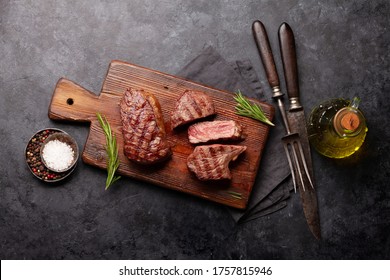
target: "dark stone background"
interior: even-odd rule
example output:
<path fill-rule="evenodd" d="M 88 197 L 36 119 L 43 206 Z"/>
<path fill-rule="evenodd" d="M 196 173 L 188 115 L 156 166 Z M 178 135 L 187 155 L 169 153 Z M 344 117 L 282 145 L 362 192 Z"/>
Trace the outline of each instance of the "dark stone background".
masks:
<path fill-rule="evenodd" d="M 390 203 L 389 178 L 390 170 L 389 95 L 390 1 L 372 1 L 168 1 L 139 0 L 135 1 L 56 1 L 40 0 L 20 1 L 0 0 L 0 258 L 5 259 L 284 259 L 390 259 Z M 99 91 L 109 63 L 114 58 L 173 74 L 208 46 L 213 46 L 228 61 L 249 58 L 255 66 L 266 93 L 271 94 L 251 33 L 251 23 L 256 19 L 262 20 L 267 28 L 273 48 L 277 50 L 277 29 L 283 21 L 288 22 L 296 35 L 302 102 L 307 112 L 320 101 L 332 97 L 352 98 L 355 94 L 362 98 L 361 108 L 367 118 L 369 129 L 366 143 L 357 154 L 346 160 L 330 160 L 313 153 L 323 239 L 317 242 L 308 231 L 298 196 L 293 194 L 286 208 L 272 215 L 240 225 L 234 223 L 226 208 L 200 199 L 126 178 L 108 191 L 104 191 L 105 172 L 79 162 L 78 168 L 68 181 L 56 187 L 45 185 L 30 174 L 24 161 L 24 147 L 35 131 L 47 127 L 57 127 L 65 130 L 75 137 L 81 149 L 88 133 L 88 126 L 51 122 L 47 116 L 47 109 L 57 80 L 64 76 L 95 92 Z M 277 65 L 282 69 L 277 55 Z"/>

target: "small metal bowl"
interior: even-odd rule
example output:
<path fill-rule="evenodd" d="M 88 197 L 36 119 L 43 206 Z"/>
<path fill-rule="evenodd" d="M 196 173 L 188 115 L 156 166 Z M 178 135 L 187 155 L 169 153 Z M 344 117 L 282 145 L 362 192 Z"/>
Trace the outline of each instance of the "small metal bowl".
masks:
<path fill-rule="evenodd" d="M 79 153 L 77 144 L 73 138 L 71 138 L 75 146 L 72 147 L 75 153 L 75 158 L 74 163 L 67 171 L 59 172 L 53 171 L 49 169 L 45 166 L 41 157 L 41 149 L 46 140 L 53 135 L 58 133 L 67 135 L 70 137 L 65 131 L 55 128 L 46 128 L 36 132 L 30 139 L 26 146 L 25 151 L 25 157 L 27 165 L 32 174 L 38 179 L 49 183 L 53 183 L 61 181 L 68 177 L 74 170 L 77 164 Z"/>

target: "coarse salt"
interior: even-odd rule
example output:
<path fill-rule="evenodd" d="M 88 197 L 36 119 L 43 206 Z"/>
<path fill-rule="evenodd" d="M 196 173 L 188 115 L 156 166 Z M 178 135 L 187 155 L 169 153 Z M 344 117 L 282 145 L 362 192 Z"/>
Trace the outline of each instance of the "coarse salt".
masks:
<path fill-rule="evenodd" d="M 47 143 L 46 143 L 42 151 L 42 156 L 44 160 L 47 167 L 51 169 L 55 170 L 59 172 L 63 171 L 70 167 L 74 159 L 74 152 L 70 145 L 67 144 L 58 140 L 53 140 Z"/>

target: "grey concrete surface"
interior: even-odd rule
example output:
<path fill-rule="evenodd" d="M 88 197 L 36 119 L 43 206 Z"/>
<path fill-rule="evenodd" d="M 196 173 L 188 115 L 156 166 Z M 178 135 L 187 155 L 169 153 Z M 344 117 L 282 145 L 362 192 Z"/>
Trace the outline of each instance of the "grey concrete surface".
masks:
<path fill-rule="evenodd" d="M 390 195 L 389 94 L 390 86 L 389 47 L 390 1 L 305 1 L 301 0 L 263 1 L 167 1 L 138 0 L 134 1 L 56 1 L 40 0 L 20 1 L 0 0 L 0 258 L 5 259 L 390 259 Z M 24 161 L 24 147 L 34 132 L 45 127 L 60 127 L 75 137 L 81 149 L 88 133 L 88 126 L 53 122 L 48 119 L 47 112 L 54 86 L 60 77 L 66 77 L 95 92 L 99 92 L 109 61 L 119 59 L 174 74 L 207 46 L 212 46 L 228 61 L 249 58 L 254 65 L 266 93 L 271 94 L 251 33 L 251 23 L 258 18 L 266 25 L 274 52 L 278 54 L 277 29 L 284 20 L 289 23 L 296 35 L 302 102 L 307 112 L 320 101 L 332 97 L 351 98 L 356 95 L 362 98 L 361 108 L 367 118 L 369 130 L 366 142 L 357 154 L 346 160 L 334 161 L 313 153 L 323 239 L 317 242 L 308 231 L 298 195 L 292 195 L 287 207 L 272 215 L 236 226 L 225 207 L 196 198 L 130 179 L 125 177 L 109 191 L 104 191 L 105 173 L 80 161 L 76 171 L 68 181 L 55 187 L 43 184 L 30 174 Z M 279 54 L 277 64 L 281 73 Z"/>

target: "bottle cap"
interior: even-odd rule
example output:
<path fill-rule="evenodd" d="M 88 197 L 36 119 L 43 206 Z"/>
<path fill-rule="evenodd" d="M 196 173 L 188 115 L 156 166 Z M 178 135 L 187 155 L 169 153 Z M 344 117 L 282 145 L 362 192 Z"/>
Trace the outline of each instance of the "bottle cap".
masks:
<path fill-rule="evenodd" d="M 360 124 L 360 120 L 356 113 L 351 111 L 342 116 L 341 121 L 341 125 L 343 128 L 352 132 L 356 130 L 359 126 Z"/>
<path fill-rule="evenodd" d="M 350 107 L 345 107 L 337 112 L 334 118 L 333 123 L 336 132 L 342 137 L 351 137 L 356 135 L 360 133 L 361 127 L 361 117 L 359 116 L 359 112 Z"/>

